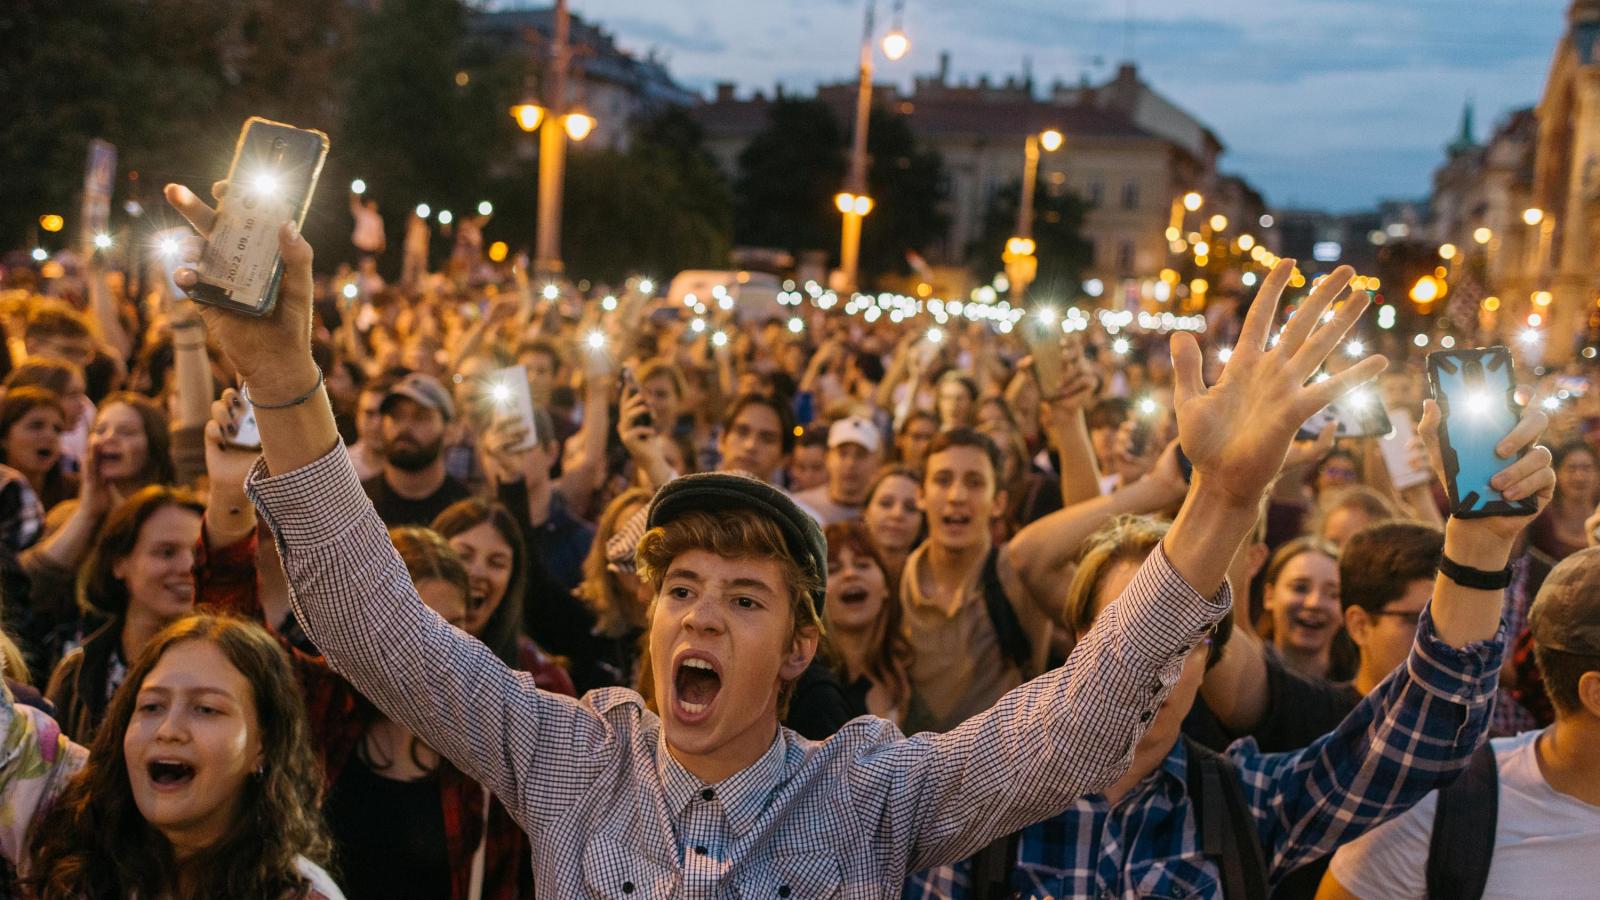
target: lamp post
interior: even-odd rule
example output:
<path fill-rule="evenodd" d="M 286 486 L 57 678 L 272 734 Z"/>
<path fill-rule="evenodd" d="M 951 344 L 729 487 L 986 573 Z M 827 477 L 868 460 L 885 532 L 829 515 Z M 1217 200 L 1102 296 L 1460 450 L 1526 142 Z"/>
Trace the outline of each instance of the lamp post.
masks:
<path fill-rule="evenodd" d="M 1003 259 L 1006 264 L 1012 299 L 1022 299 L 1037 272 L 1037 260 L 1033 254 L 1036 247 L 1032 234 L 1034 222 L 1034 197 L 1041 151 L 1053 152 L 1062 146 L 1065 138 L 1060 131 L 1052 128 L 1036 134 L 1031 133 L 1026 137 L 1023 175 L 1015 236 L 1008 241 Z"/>
<path fill-rule="evenodd" d="M 840 270 L 843 292 L 853 292 L 857 287 L 858 280 L 861 221 L 875 205 L 867 190 L 866 180 L 868 127 L 870 118 L 873 60 L 872 38 L 875 25 L 875 0 L 867 0 L 858 67 L 858 89 L 849 165 L 844 190 L 835 197 L 836 206 L 842 214 Z M 892 61 L 900 59 L 909 50 L 910 42 L 898 24 L 883 40 L 885 55 Z M 896 5 L 897 18 L 904 0 Z"/>

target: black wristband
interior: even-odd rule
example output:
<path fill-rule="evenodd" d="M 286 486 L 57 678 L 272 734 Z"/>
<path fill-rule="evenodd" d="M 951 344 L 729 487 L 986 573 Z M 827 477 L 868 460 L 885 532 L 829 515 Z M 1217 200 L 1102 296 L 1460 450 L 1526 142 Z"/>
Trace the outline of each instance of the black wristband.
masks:
<path fill-rule="evenodd" d="M 1445 556 L 1441 556 L 1438 572 L 1463 587 L 1481 590 L 1503 590 L 1509 586 L 1512 576 L 1512 568 L 1509 564 L 1502 570 L 1490 571 L 1469 567 L 1458 563 Z"/>

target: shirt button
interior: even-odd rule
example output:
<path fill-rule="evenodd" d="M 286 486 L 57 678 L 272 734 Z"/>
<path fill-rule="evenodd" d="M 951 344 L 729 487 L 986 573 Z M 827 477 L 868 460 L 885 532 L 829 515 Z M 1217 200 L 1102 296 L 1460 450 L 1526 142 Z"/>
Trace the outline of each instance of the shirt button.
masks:
<path fill-rule="evenodd" d="M 781 898 L 788 898 L 791 893 L 790 887 L 787 885 L 781 885 L 778 890 L 778 896 Z"/>
<path fill-rule="evenodd" d="M 1152 717 L 1152 713 L 1148 710 L 1140 714 L 1139 718 L 1142 723 L 1146 723 L 1150 721 Z"/>
<path fill-rule="evenodd" d="M 700 795 L 702 800 L 706 801 L 710 801 L 715 797 L 713 789 L 709 788 L 705 788 Z"/>
<path fill-rule="evenodd" d="M 705 846 L 696 846 L 694 850 L 696 854 L 703 856 L 707 855 L 708 851 Z"/>
<path fill-rule="evenodd" d="M 634 892 L 635 886 L 631 881 L 625 881 L 622 886 L 622 889 L 625 894 L 630 894 Z"/>

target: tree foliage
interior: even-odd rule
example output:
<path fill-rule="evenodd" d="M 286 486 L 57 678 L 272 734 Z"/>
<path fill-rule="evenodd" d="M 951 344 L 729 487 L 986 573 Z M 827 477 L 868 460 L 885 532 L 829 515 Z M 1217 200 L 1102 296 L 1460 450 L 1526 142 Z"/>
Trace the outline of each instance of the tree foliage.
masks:
<path fill-rule="evenodd" d="M 1038 268 L 1032 290 L 1037 293 L 1062 292 L 1070 296 L 1077 294 L 1084 273 L 1093 263 L 1094 246 L 1081 234 L 1089 206 L 1073 193 L 1052 194 L 1041 180 L 1035 193 L 1033 235 Z M 1004 268 L 1002 258 L 1007 240 L 1015 235 L 1021 189 L 1020 182 L 1013 182 L 992 198 L 984 217 L 982 235 L 968 246 L 967 260 L 974 277 L 984 284 Z"/>

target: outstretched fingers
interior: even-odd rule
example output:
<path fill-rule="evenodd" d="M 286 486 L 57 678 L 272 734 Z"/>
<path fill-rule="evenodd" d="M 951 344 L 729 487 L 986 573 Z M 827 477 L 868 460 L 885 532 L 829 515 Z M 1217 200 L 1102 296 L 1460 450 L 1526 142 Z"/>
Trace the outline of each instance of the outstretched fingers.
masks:
<path fill-rule="evenodd" d="M 1314 331 L 1293 356 L 1289 364 L 1292 371 L 1303 380 L 1310 377 L 1322 366 L 1338 344 L 1354 326 L 1370 305 L 1370 295 L 1361 290 L 1345 302 L 1333 319 Z"/>
<path fill-rule="evenodd" d="M 1354 270 L 1348 266 L 1341 266 L 1321 280 L 1307 299 L 1303 302 L 1283 329 L 1278 346 L 1287 356 L 1294 357 L 1301 349 L 1321 321 L 1323 315 L 1344 290 L 1354 276 Z"/>
<path fill-rule="evenodd" d="M 1249 354 L 1264 351 L 1271 328 L 1276 318 L 1277 309 L 1283 292 L 1291 280 L 1295 266 L 1295 261 L 1285 259 L 1278 262 L 1264 280 L 1246 315 L 1234 353 L 1236 357 L 1242 350 Z"/>
<path fill-rule="evenodd" d="M 1302 393 L 1303 416 L 1310 416 L 1330 403 L 1380 374 L 1387 368 L 1388 360 L 1379 354 L 1367 358 L 1346 370 L 1324 381 L 1306 386 Z"/>

